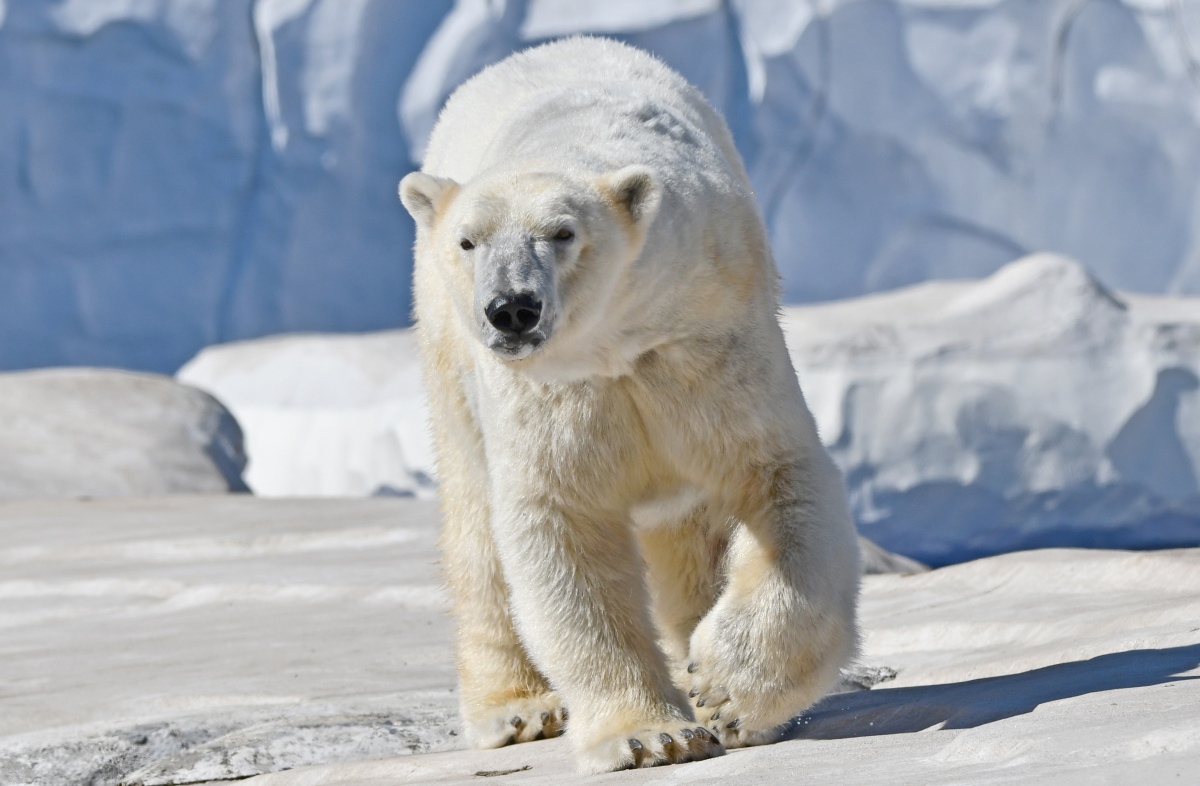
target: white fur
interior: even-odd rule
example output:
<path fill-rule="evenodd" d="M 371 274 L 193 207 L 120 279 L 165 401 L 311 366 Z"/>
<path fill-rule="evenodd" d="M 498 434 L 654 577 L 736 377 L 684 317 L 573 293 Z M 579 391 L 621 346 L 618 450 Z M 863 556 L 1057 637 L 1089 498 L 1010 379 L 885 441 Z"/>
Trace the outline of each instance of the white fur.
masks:
<path fill-rule="evenodd" d="M 818 439 L 777 325 L 777 274 L 746 176 L 724 123 L 693 88 L 651 56 L 614 42 L 580 37 L 525 51 L 481 72 L 452 95 L 431 137 L 425 167 L 401 182 L 401 197 L 418 222 L 415 280 L 417 321 L 431 397 L 445 520 L 445 568 L 454 593 L 464 721 L 473 744 L 490 746 L 559 733 L 564 704 L 581 771 L 594 772 L 708 757 L 725 747 L 770 741 L 777 727 L 823 695 L 856 648 L 857 547 L 840 477 Z M 482 313 L 489 297 L 508 290 L 533 292 L 544 303 L 538 345 L 507 346 Z"/>

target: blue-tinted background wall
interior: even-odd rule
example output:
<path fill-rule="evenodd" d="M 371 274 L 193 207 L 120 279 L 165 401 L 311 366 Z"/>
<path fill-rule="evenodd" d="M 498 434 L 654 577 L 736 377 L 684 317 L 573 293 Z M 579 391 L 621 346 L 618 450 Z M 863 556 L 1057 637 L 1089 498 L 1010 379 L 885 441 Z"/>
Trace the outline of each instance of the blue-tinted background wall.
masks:
<path fill-rule="evenodd" d="M 436 112 L 453 87 L 479 68 L 517 49 L 559 35 L 590 32 L 616 36 L 654 51 L 698 85 L 729 118 L 763 206 L 790 302 L 844 297 L 932 278 L 983 275 L 1029 250 L 1055 250 L 1078 257 L 1112 287 L 1200 295 L 1200 3 L 1195 0 L 609 0 L 137 0 L 0 0 L 0 368 L 98 363 L 171 372 L 206 344 L 285 331 L 376 329 L 408 323 L 412 226 L 394 196 L 397 179 L 417 165 Z"/>

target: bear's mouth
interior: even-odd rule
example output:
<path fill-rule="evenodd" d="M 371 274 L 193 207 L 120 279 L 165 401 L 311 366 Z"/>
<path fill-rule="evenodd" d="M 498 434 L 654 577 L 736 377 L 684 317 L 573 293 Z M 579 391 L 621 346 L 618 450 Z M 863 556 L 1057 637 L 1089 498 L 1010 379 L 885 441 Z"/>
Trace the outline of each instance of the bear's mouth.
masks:
<path fill-rule="evenodd" d="M 545 337 L 538 334 L 531 334 L 519 337 L 513 337 L 502 335 L 493 335 L 488 343 L 488 348 L 505 360 L 519 360 L 529 357 L 545 343 Z"/>

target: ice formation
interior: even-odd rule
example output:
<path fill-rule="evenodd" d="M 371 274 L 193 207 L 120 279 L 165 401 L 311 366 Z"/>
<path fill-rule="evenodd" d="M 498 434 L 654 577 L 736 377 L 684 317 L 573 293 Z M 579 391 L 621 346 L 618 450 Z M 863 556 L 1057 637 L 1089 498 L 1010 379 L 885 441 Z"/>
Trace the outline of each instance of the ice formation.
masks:
<path fill-rule="evenodd" d="M 1200 0 L 616 0 L 604 3 L 549 0 L 0 0 L 0 336 L 0 368 L 85 363 L 170 371 L 207 344 L 288 331 L 363 331 L 404 325 L 408 319 L 411 225 L 394 198 L 397 179 L 417 163 L 438 108 L 455 85 L 481 67 L 548 37 L 588 31 L 615 36 L 656 52 L 699 86 L 727 116 L 751 172 L 792 303 L 848 297 L 938 278 L 977 278 L 1030 251 L 1054 250 L 1084 260 L 1106 283 L 1126 291 L 1200 294 Z"/>
<path fill-rule="evenodd" d="M 846 474 L 860 531 L 881 545 L 936 565 L 1015 549 L 1045 546 L 1162 547 L 1200 543 L 1200 299 L 1111 293 L 1072 259 L 1045 254 L 1018 260 L 979 282 L 930 282 L 883 295 L 785 310 L 785 330 L 798 374 L 825 441 Z"/>
<path fill-rule="evenodd" d="M 1069 258 L 1045 254 L 1022 258 L 980 281 L 930 282 L 885 294 L 818 305 L 785 307 L 783 321 L 792 359 L 823 439 L 846 474 L 860 531 L 885 548 L 936 565 L 1022 548 L 1052 545 L 1145 548 L 1200 543 L 1200 299 L 1113 293 Z M 263 496 L 390 493 L 425 495 L 432 491 L 432 455 L 425 427 L 415 342 L 408 330 L 358 336 L 292 336 L 209 347 L 180 371 L 179 379 L 211 392 L 228 405 L 246 431 L 249 486 Z"/>

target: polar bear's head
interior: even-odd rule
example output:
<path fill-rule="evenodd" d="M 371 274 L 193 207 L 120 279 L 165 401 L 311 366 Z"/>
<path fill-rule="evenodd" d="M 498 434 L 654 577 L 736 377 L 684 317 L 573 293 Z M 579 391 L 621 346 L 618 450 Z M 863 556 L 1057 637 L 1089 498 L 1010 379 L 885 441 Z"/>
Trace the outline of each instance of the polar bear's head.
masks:
<path fill-rule="evenodd" d="M 572 174 L 529 172 L 482 177 L 465 184 L 418 172 L 406 176 L 400 183 L 400 198 L 417 223 L 419 264 L 433 264 L 447 286 L 461 316 L 480 341 L 505 362 L 518 362 L 534 356 L 567 356 L 576 342 L 604 343 L 614 332 L 612 303 L 630 283 L 625 273 L 639 253 L 662 198 L 658 179 L 649 168 L 634 165 L 597 177 Z"/>

